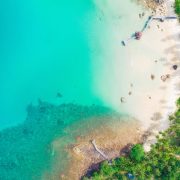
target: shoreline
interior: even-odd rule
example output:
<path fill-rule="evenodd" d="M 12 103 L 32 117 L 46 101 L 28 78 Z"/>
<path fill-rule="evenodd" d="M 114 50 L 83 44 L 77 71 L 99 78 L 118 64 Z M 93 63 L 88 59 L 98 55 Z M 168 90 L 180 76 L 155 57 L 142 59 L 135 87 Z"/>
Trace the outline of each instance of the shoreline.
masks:
<path fill-rule="evenodd" d="M 73 66 L 73 73 L 68 60 L 66 69 L 60 69 L 65 66 L 59 66 L 61 62 L 66 66 L 66 61 L 50 61 L 47 56 L 47 64 L 41 65 L 42 57 L 37 63 L 37 72 L 41 72 L 41 77 L 46 72 L 49 62 L 52 66 L 48 72 L 54 72 L 43 81 L 38 86 L 49 84 L 53 86 L 42 91 L 37 87 L 27 96 L 29 91 L 21 94 L 25 99 L 30 97 L 34 98 L 39 92 L 41 98 L 46 97 L 46 101 L 37 100 L 37 104 L 32 102 L 27 107 L 27 115 L 25 120 L 20 124 L 5 129 L 0 132 L 0 179 L 10 179 L 23 178 L 50 180 L 80 180 L 84 176 L 99 168 L 101 163 L 107 160 L 111 166 L 114 159 L 128 156 L 133 146 L 139 144 L 149 155 L 161 135 L 160 131 L 166 132 L 174 121 L 167 117 L 176 110 L 175 102 L 180 95 L 180 35 L 179 31 L 180 25 L 176 20 L 159 21 L 155 20 L 148 25 L 145 31 L 141 30 L 148 17 L 153 14 L 168 15 L 174 14 L 172 6 L 173 0 L 168 1 L 157 8 L 154 0 L 137 0 L 131 1 L 113 0 L 94 0 L 83 3 L 72 2 L 71 6 L 67 3 L 50 6 L 49 21 L 44 21 L 46 7 L 42 7 L 42 12 L 37 17 L 39 21 L 53 27 L 42 35 L 43 39 L 36 39 L 41 44 L 44 39 L 49 38 L 49 33 L 54 32 L 54 36 L 61 37 L 62 32 L 56 30 L 65 24 L 63 40 L 60 44 L 64 42 L 64 38 L 72 26 L 76 28 L 72 32 L 75 38 L 67 39 L 67 44 L 75 42 L 77 49 L 69 45 L 71 53 L 68 57 L 77 63 L 78 67 Z M 141 40 L 134 40 L 125 47 L 121 45 L 121 41 L 133 33 L 144 31 Z M 52 41 L 52 53 L 56 55 L 56 41 Z M 27 70 L 22 82 L 28 82 L 25 75 L 31 76 L 27 63 Z M 56 17 L 62 17 L 62 23 L 57 27 Z M 72 12 L 67 17 L 60 14 L 66 15 L 66 5 Z M 22 68 L 15 68 L 11 74 L 17 70 L 17 78 Z M 39 32 L 43 26 L 39 26 L 35 30 Z M 63 78 L 66 73 L 71 79 Z M 22 86 L 18 86 L 17 92 L 25 90 L 20 90 Z M 50 103 L 52 95 L 56 100 Z M 33 81 L 26 86 L 34 85 Z M 32 49 L 32 55 L 37 52 Z M 45 46 L 49 47 L 49 40 Z M 143 2 L 149 3 L 146 7 Z M 60 51 L 57 56 L 62 56 Z M 8 78 L 7 84 L 12 79 Z M 58 89 L 59 85 L 64 89 Z M 34 20 L 34 15 L 30 19 Z M 146 167 L 146 163 L 141 166 Z M 27 42 L 31 41 L 28 37 Z M 76 39 L 82 39 L 77 42 Z M 83 41 L 81 49 L 81 40 Z M 180 107 L 180 98 L 178 101 Z M 177 113 L 180 114 L 180 108 Z M 57 11 L 62 8 L 62 11 Z"/>
<path fill-rule="evenodd" d="M 178 83 L 177 73 L 179 70 L 179 63 L 176 71 L 172 69 L 173 63 L 178 63 L 173 59 L 174 55 L 171 54 L 177 37 L 173 36 L 179 32 L 175 22 L 165 22 L 161 23 L 157 21 L 152 23 L 150 27 L 150 31 L 146 32 L 142 40 L 137 44 L 138 48 L 142 48 L 142 46 L 152 49 L 152 52 L 160 51 L 162 60 L 158 60 L 158 62 L 154 62 L 152 57 L 149 64 L 146 60 L 147 57 L 142 57 L 142 61 L 134 64 L 133 68 L 134 72 L 141 76 L 143 67 L 145 65 L 145 71 L 155 74 L 155 78 L 153 81 L 150 77 L 147 86 L 151 86 L 143 89 L 137 84 L 138 87 L 134 87 L 131 97 L 126 96 L 133 101 L 125 103 L 122 106 L 128 109 L 130 103 L 131 105 L 132 117 L 136 117 L 131 119 L 138 119 L 139 121 L 135 120 L 137 124 L 133 124 L 132 121 L 124 123 L 123 125 L 117 121 L 116 123 L 109 125 L 105 124 L 101 127 L 97 127 L 83 136 L 77 137 L 76 142 L 67 146 L 66 151 L 70 159 L 65 172 L 57 175 L 60 179 L 79 179 L 86 173 L 97 167 L 104 159 L 96 152 L 91 142 L 92 139 L 95 139 L 98 147 L 111 159 L 119 157 L 122 149 L 128 144 L 143 143 L 145 151 L 149 151 L 152 144 L 156 143 L 156 135 L 169 127 L 169 123 L 168 116 L 173 113 L 176 107 L 175 102 L 179 94 L 179 89 L 175 89 L 174 85 Z M 172 12 L 171 4 L 165 4 L 165 10 L 156 11 L 157 14 L 168 13 Z M 58 139 L 53 142 L 53 149 L 58 155 L 58 144 L 62 144 L 61 139 Z M 170 78 L 166 82 L 162 82 L 160 77 L 164 74 L 170 74 Z M 126 48 L 132 53 L 136 53 L 131 46 Z M 138 107 L 132 107 L 132 102 L 139 102 Z M 151 43 L 157 43 L 153 48 Z M 166 60 L 164 61 L 162 56 L 166 56 Z M 154 36 L 155 41 L 150 40 Z M 159 44 L 164 46 L 158 47 Z M 139 69 L 141 74 L 138 74 Z M 142 62 L 142 65 L 138 64 Z"/>
<path fill-rule="evenodd" d="M 115 118 L 110 119 L 110 117 L 106 117 L 109 119 L 103 118 L 101 119 L 107 122 L 102 125 L 103 126 L 99 126 L 93 129 L 89 132 L 83 136 L 77 137 L 76 142 L 72 144 L 70 144 L 66 147 L 66 151 L 69 157 L 69 164 L 64 172 L 60 174 L 60 178 L 65 180 L 72 179 L 77 180 L 79 179 L 88 172 L 97 167 L 100 163 L 106 159 L 101 156 L 99 152 L 96 151 L 93 144 L 92 145 L 92 140 L 95 140 L 97 146 L 108 158 L 110 160 L 115 158 L 122 154 L 124 150 L 136 143 L 142 143 L 142 137 L 143 135 L 140 126 L 139 122 L 137 120 L 130 117 L 121 117 L 119 120 Z M 53 142 L 54 146 L 53 145 L 54 152 L 58 154 L 58 145 L 62 144 L 61 139 L 58 139 Z"/>
<path fill-rule="evenodd" d="M 180 87 L 179 90 L 176 86 L 179 84 L 178 73 L 177 75 L 178 68 L 177 70 L 173 70 L 172 67 L 173 63 L 179 66 L 180 66 L 179 62 L 178 61 L 178 55 L 171 57 L 169 55 L 170 60 L 169 63 L 171 63 L 171 68 L 167 69 L 171 77 L 170 81 L 167 86 L 168 86 L 168 89 L 166 94 L 167 98 L 168 99 L 166 104 L 164 105 L 167 107 L 165 111 L 164 109 L 163 115 L 164 115 L 160 122 L 158 124 L 159 127 L 154 127 L 151 132 L 146 141 L 144 144 L 144 149 L 149 152 L 151 144 L 153 144 L 157 141 L 156 139 L 156 135 L 161 131 L 162 131 L 166 130 L 169 126 L 169 121 L 168 117 L 175 111 L 176 107 L 175 103 L 180 94 Z M 178 26 L 180 29 L 180 26 L 176 20 L 175 22 L 171 22 L 171 25 L 166 25 L 169 30 L 169 32 L 168 36 L 173 36 L 169 39 L 171 40 L 170 42 L 171 44 L 167 43 L 169 47 L 170 45 L 175 48 L 176 48 L 176 43 L 178 43 L 174 41 L 178 40 L 178 35 L 179 31 L 178 30 Z M 173 7 L 173 0 L 171 0 L 169 1 L 164 3 L 164 7 L 167 9 L 164 11 L 166 15 L 175 15 Z M 172 50 L 170 49 L 172 52 L 173 50 L 172 48 Z"/>

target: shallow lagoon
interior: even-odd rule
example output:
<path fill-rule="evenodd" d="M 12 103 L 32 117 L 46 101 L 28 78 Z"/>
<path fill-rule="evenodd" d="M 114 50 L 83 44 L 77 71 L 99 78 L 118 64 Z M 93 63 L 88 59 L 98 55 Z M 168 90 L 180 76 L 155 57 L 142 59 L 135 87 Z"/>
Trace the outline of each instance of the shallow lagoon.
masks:
<path fill-rule="evenodd" d="M 116 72 L 112 70 L 116 66 L 112 60 L 114 56 L 113 52 L 114 47 L 120 48 L 122 61 L 126 60 L 126 54 L 121 48 L 121 39 L 128 37 L 134 31 L 142 26 L 142 23 L 137 24 L 133 24 L 138 17 L 139 7 L 129 1 L 117 0 L 112 1 L 90 0 L 85 1 L 81 0 L 72 0 L 72 2 L 51 0 L 26 1 L 18 0 L 12 1 L 8 0 L 5 2 L 1 2 L 1 17 L 0 22 L 2 26 L 0 30 L 0 84 L 0 118 L 1 122 L 0 129 L 4 129 L 1 133 L 0 169 L 1 179 L 19 179 L 21 174 L 24 179 L 39 179 L 43 170 L 51 167 L 51 150 L 48 151 L 50 142 L 56 137 L 64 134 L 63 130 L 68 124 L 79 123 L 87 117 L 97 116 L 112 112 L 118 108 L 113 103 L 117 90 L 112 89 Z M 68 141 L 74 141 L 74 136 L 66 134 Z M 123 110 L 119 109 L 120 114 L 124 114 Z M 115 89 L 121 85 L 116 83 Z"/>

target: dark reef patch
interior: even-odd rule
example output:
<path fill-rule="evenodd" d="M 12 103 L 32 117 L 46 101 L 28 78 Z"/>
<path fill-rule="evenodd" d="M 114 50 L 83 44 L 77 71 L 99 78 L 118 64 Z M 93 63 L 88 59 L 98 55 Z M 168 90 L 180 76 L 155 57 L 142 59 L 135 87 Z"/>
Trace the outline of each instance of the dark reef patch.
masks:
<path fill-rule="evenodd" d="M 27 117 L 23 124 L 19 125 L 19 126 L 6 129 L 0 132 L 0 179 L 5 180 L 32 180 L 41 179 L 41 174 L 45 169 L 50 168 L 51 160 L 51 153 L 49 149 L 50 143 L 57 137 L 64 135 L 63 129 L 74 122 L 76 123 L 79 121 L 86 121 L 90 117 L 96 116 L 107 115 L 113 113 L 109 108 L 94 105 L 90 106 L 84 106 L 73 104 L 63 104 L 56 106 L 45 102 L 39 101 L 38 105 L 34 107 L 31 103 L 27 108 Z"/>

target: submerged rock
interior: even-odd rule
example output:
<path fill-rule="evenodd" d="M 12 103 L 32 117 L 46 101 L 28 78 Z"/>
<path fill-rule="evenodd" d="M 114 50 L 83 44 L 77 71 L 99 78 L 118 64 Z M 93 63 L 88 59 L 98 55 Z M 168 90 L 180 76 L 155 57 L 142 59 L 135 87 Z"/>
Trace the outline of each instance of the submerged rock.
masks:
<path fill-rule="evenodd" d="M 173 65 L 173 69 L 176 70 L 177 70 L 178 66 L 177 65 Z"/>
<path fill-rule="evenodd" d="M 80 123 L 84 121 L 87 121 L 89 117 L 99 116 L 110 113 L 112 112 L 109 109 L 101 106 L 83 106 L 75 104 L 67 104 L 55 105 L 45 102 L 39 100 L 39 104 L 35 106 L 31 104 L 27 107 L 27 117 L 24 122 L 18 126 L 7 129 L 0 132 L 0 179 L 5 180 L 5 179 L 10 180 L 12 179 L 17 180 L 21 179 L 26 180 L 37 179 L 41 179 L 41 174 L 44 170 L 49 169 L 50 165 L 51 167 L 52 151 L 47 150 L 50 144 L 55 138 L 60 137 L 65 135 L 71 138 L 73 132 L 67 134 L 64 129 L 75 122 Z"/>

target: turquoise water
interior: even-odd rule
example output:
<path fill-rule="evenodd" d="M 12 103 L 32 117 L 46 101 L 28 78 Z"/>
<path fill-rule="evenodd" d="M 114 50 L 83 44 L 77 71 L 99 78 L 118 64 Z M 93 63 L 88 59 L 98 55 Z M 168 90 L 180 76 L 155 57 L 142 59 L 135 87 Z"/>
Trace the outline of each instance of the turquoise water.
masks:
<path fill-rule="evenodd" d="M 1 84 L 0 95 L 0 106 L 1 128 L 13 125 L 23 121 L 26 116 L 25 108 L 30 102 L 35 103 L 38 98 L 48 101 L 57 103 L 66 102 L 75 102 L 85 104 L 91 104 L 97 101 L 93 94 L 91 88 L 91 63 L 87 35 L 92 19 L 91 14 L 94 9 L 93 3 L 89 0 L 85 2 L 81 0 L 78 1 L 72 0 L 69 6 L 69 2 L 63 1 L 40 1 L 42 0 L 30 1 L 17 0 L 13 1 L 9 0 L 1 3 L 1 22 L 0 37 L 1 41 L 0 46 L 1 51 L 0 56 L 0 80 Z M 61 94 L 63 98 L 56 98 L 57 93 Z"/>
<path fill-rule="evenodd" d="M 1 26 L 0 31 L 0 104 L 0 116 L 1 122 L 0 129 L 18 124 L 24 121 L 26 114 L 26 106 L 30 103 L 36 103 L 38 98 L 54 103 L 71 102 L 83 104 L 91 104 L 95 103 L 108 105 L 111 98 L 111 89 L 113 81 L 112 71 L 115 65 L 113 56 L 114 56 L 112 48 L 114 46 L 121 48 L 121 40 L 129 36 L 136 28 L 143 25 L 139 23 L 133 24 L 138 16 L 131 15 L 132 10 L 138 14 L 139 8 L 129 1 L 116 0 L 112 1 L 92 0 L 71 0 L 70 3 L 66 1 L 48 0 L 44 1 L 40 0 L 22 1 L 24 0 L 9 0 L 0 2 L 0 22 Z M 126 59 L 123 51 L 119 49 L 121 60 Z M 109 96 L 108 101 L 104 101 L 104 96 Z M 61 94 L 62 98 L 57 98 L 57 93 Z M 117 32 L 120 36 L 116 37 Z M 107 81 L 107 85 L 103 83 Z"/>
<path fill-rule="evenodd" d="M 81 123 L 84 119 L 95 116 L 100 116 L 113 111 L 113 107 L 111 101 L 114 97 L 114 93 L 111 88 L 114 81 L 112 74 L 114 65 L 112 60 L 113 56 L 113 49 L 117 44 L 122 62 L 126 58 L 125 53 L 122 49 L 121 44 L 121 39 L 128 37 L 131 32 L 140 27 L 140 24 L 132 24 L 139 17 L 132 14 L 138 14 L 139 8 L 130 1 L 118 0 L 111 1 L 95 0 L 73 0 L 69 1 L 47 0 L 8 0 L 0 2 L 0 22 L 1 26 L 0 31 L 0 130 L 4 130 L 0 132 L 0 179 L 7 180 L 15 179 L 19 180 L 40 179 L 43 170 L 50 168 L 51 160 L 49 145 L 55 137 L 64 136 L 70 141 L 74 141 L 74 135 L 68 135 L 62 130 L 69 125 L 75 123 Z"/>

